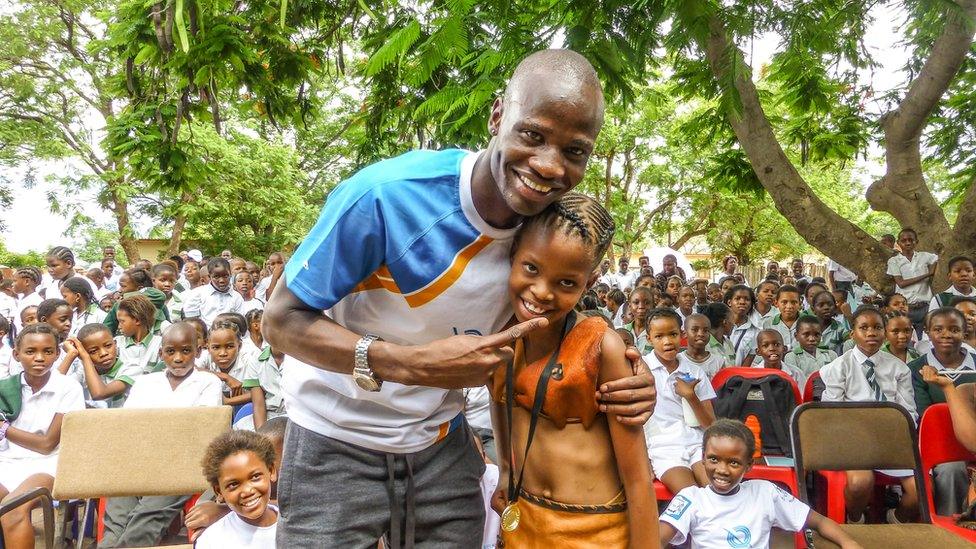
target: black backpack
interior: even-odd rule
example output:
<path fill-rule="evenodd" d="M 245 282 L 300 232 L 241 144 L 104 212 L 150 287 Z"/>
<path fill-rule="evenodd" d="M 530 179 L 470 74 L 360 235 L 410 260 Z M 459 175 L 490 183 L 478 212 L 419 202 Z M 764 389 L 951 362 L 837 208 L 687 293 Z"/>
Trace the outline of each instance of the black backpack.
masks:
<path fill-rule="evenodd" d="M 748 416 L 753 415 L 759 420 L 760 426 L 761 450 L 763 455 L 784 456 L 792 457 L 792 452 L 788 423 L 791 413 L 798 404 L 792 385 L 782 378 L 775 375 L 769 375 L 758 378 L 731 377 L 716 391 L 717 397 L 714 402 L 715 417 L 735 419 L 745 421 Z"/>

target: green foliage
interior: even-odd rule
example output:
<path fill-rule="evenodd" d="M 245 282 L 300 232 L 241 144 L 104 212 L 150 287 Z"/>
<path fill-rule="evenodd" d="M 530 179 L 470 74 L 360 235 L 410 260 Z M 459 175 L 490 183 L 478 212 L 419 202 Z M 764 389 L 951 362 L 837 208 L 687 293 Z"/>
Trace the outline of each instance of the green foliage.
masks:
<path fill-rule="evenodd" d="M 46 251 L 29 251 L 25 253 L 18 253 L 7 250 L 6 243 L 0 240 L 0 265 L 15 268 L 26 266 L 32 266 L 43 267 L 45 264 L 45 259 Z"/>
<path fill-rule="evenodd" d="M 111 246 L 118 250 L 119 246 L 118 230 L 114 227 L 92 222 L 86 222 L 80 224 L 71 231 L 74 236 L 81 239 L 81 246 L 72 246 L 77 260 L 85 262 L 100 262 L 103 257 L 103 251 L 105 247 Z M 128 265 L 124 258 L 117 254 L 116 259 L 120 265 L 124 267 Z"/>

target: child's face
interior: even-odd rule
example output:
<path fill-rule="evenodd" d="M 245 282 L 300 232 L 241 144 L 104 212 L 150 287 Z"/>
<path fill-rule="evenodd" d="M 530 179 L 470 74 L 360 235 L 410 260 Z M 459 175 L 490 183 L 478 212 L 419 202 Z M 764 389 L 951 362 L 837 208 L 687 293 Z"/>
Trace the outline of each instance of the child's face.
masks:
<path fill-rule="evenodd" d="M 633 334 L 628 330 L 619 327 L 616 331 L 621 337 L 627 347 L 631 347 L 635 345 Z"/>
<path fill-rule="evenodd" d="M 63 261 L 55 257 L 50 256 L 46 258 L 46 264 L 49 275 L 53 278 L 57 280 L 63 279 L 73 274 L 74 265 L 75 264 Z"/>
<path fill-rule="evenodd" d="M 663 361 L 670 362 L 675 361 L 680 345 L 681 331 L 677 321 L 671 318 L 656 318 L 648 325 L 648 339 L 659 359 Z"/>
<path fill-rule="evenodd" d="M 911 340 L 912 327 L 908 317 L 893 317 L 888 320 L 885 326 L 885 336 L 892 350 L 901 351 L 907 348 Z"/>
<path fill-rule="evenodd" d="M 246 272 L 245 262 L 242 260 L 236 259 L 230 261 L 231 270 L 231 274 L 235 275 L 242 272 Z"/>
<path fill-rule="evenodd" d="M 807 287 L 805 294 L 807 303 L 812 305 L 818 294 L 826 292 L 824 288 L 819 285 L 811 285 Z"/>
<path fill-rule="evenodd" d="M 112 260 L 107 260 L 102 262 L 101 269 L 103 273 L 106 278 L 110 278 L 112 276 L 114 269 L 114 264 Z"/>
<path fill-rule="evenodd" d="M 698 352 L 704 350 L 710 339 L 711 334 L 709 321 L 706 318 L 695 317 L 685 320 L 685 330 L 687 337 L 688 347 Z"/>
<path fill-rule="evenodd" d="M 791 263 L 791 269 L 793 274 L 795 278 L 801 278 L 803 275 L 804 262 L 800 261 L 795 261 Z"/>
<path fill-rule="evenodd" d="M 665 293 L 661 295 L 661 296 L 657 301 L 655 306 L 658 308 L 674 308 L 674 301 L 671 295 Z"/>
<path fill-rule="evenodd" d="M 235 290 L 245 296 L 249 296 L 253 286 L 253 282 L 250 274 L 246 272 L 235 274 Z"/>
<path fill-rule="evenodd" d="M 105 312 L 109 312 L 113 305 L 113 301 L 109 298 L 104 298 L 99 302 L 99 306 L 101 310 Z"/>
<path fill-rule="evenodd" d="M 819 345 L 821 340 L 822 329 L 819 325 L 809 322 L 805 322 L 798 327 L 796 335 L 797 341 L 804 350 L 809 353 L 813 353 Z"/>
<path fill-rule="evenodd" d="M 976 304 L 969 302 L 960 302 L 953 307 L 962 312 L 966 320 L 966 335 L 970 336 L 976 332 Z"/>
<path fill-rule="evenodd" d="M 883 320 L 879 314 L 873 314 L 869 313 L 860 315 L 855 321 L 852 333 L 852 338 L 861 351 L 870 356 L 876 353 L 880 348 L 883 342 L 884 330 Z"/>
<path fill-rule="evenodd" d="M 199 270 L 199 266 L 196 262 L 192 261 L 188 261 L 184 266 L 184 275 L 188 281 L 192 284 L 196 284 L 199 280 L 200 276 Z"/>
<path fill-rule="evenodd" d="M 651 309 L 655 307 L 655 303 L 652 300 L 653 298 L 649 296 L 644 292 L 636 292 L 631 295 L 629 303 L 629 310 L 635 321 L 639 319 L 641 322 L 645 322 L 647 315 Z"/>
<path fill-rule="evenodd" d="M 96 332 L 81 340 L 82 346 L 90 357 L 95 368 L 101 373 L 111 369 L 117 358 L 117 349 L 115 341 L 111 334 L 108 330 Z"/>
<path fill-rule="evenodd" d="M 721 296 L 725 295 L 726 292 L 734 286 L 736 285 L 736 281 L 732 278 L 728 278 L 722 282 L 720 288 L 721 292 Z M 722 301 L 720 296 L 719 301 Z"/>
<path fill-rule="evenodd" d="M 676 279 L 669 279 L 667 283 L 666 289 L 666 293 L 672 296 L 676 301 L 678 297 L 682 286 L 681 281 Z"/>
<path fill-rule="evenodd" d="M 776 287 L 774 284 L 764 283 L 759 288 L 757 296 L 757 300 L 767 305 L 772 305 L 775 299 Z"/>
<path fill-rule="evenodd" d="M 37 317 L 37 306 L 30 306 L 22 310 L 21 315 L 21 320 L 23 325 L 25 326 L 36 323 L 38 322 Z"/>
<path fill-rule="evenodd" d="M 119 291 L 124 294 L 134 292 L 139 290 L 135 283 L 132 279 L 127 273 L 123 273 L 119 279 Z"/>
<path fill-rule="evenodd" d="M 197 334 L 198 349 L 197 356 L 199 357 L 201 353 L 204 348 L 208 348 L 208 343 L 207 338 L 204 331 L 205 327 L 199 322 L 193 322 L 193 324 Z"/>
<path fill-rule="evenodd" d="M 782 359 L 784 352 L 784 344 L 778 334 L 764 332 L 759 335 L 757 339 L 757 352 L 763 359 L 763 367 L 768 368 L 780 368 Z"/>
<path fill-rule="evenodd" d="M 176 277 L 174 273 L 167 270 L 159 273 L 153 280 L 154 287 L 164 293 L 167 298 L 171 297 L 173 289 L 176 283 Z"/>
<path fill-rule="evenodd" d="M 606 303 L 606 297 L 608 293 L 608 290 L 602 287 L 595 289 L 599 301 L 602 303 Z"/>
<path fill-rule="evenodd" d="M 716 284 L 707 286 L 707 296 L 709 301 L 714 302 L 722 302 L 722 291 L 720 286 Z"/>
<path fill-rule="evenodd" d="M 23 337 L 13 352 L 13 356 L 22 366 L 26 374 L 34 378 L 44 377 L 50 370 L 58 355 L 58 342 L 52 335 L 41 333 L 27 335 Z"/>
<path fill-rule="evenodd" d="M 210 280 L 213 285 L 218 291 L 225 292 L 230 288 L 230 272 L 223 265 L 217 266 L 210 273 Z"/>
<path fill-rule="evenodd" d="M 256 335 L 260 337 L 262 336 L 261 329 L 261 324 L 262 316 L 257 316 L 249 323 L 248 327 L 249 333 Z"/>
<path fill-rule="evenodd" d="M 259 266 L 253 262 L 249 262 L 244 265 L 246 265 L 246 269 L 251 278 L 252 284 L 256 286 L 260 279 L 260 274 L 261 270 Z"/>
<path fill-rule="evenodd" d="M 827 292 L 821 292 L 814 298 L 813 305 L 813 313 L 824 322 L 829 321 L 836 313 L 835 303 L 832 295 Z"/>
<path fill-rule="evenodd" d="M 71 290 L 66 286 L 61 286 L 60 291 L 62 297 L 69 305 L 72 309 L 77 308 L 82 305 L 82 295 Z"/>
<path fill-rule="evenodd" d="M 931 318 L 928 323 L 927 332 L 936 352 L 945 356 L 950 356 L 954 354 L 958 354 L 964 337 L 965 328 L 965 324 L 956 314 L 940 314 Z"/>
<path fill-rule="evenodd" d="M 964 291 L 967 291 L 972 288 L 972 284 L 974 273 L 973 264 L 968 261 L 957 261 L 949 272 L 948 277 L 953 286 Z"/>
<path fill-rule="evenodd" d="M 509 296 L 515 310 L 515 316 L 520 321 L 543 317 L 548 318 L 552 327 L 555 321 L 563 319 L 568 312 L 573 309 L 585 290 L 594 261 L 592 250 L 579 238 L 540 227 L 533 227 L 524 232 L 513 256 L 509 280 Z"/>
<path fill-rule="evenodd" d="M 893 311 L 899 311 L 907 315 L 909 311 L 908 303 L 905 297 L 899 294 L 892 297 L 889 302 L 888 308 L 888 312 Z"/>
<path fill-rule="evenodd" d="M 678 301 L 679 307 L 685 310 L 691 310 L 695 303 L 695 291 L 690 287 L 686 286 L 681 288 L 678 294 Z"/>
<path fill-rule="evenodd" d="M 215 330 L 211 332 L 208 344 L 208 349 L 212 360 L 220 369 L 225 370 L 229 369 L 236 359 L 239 351 L 240 342 L 233 330 L 224 328 Z"/>
<path fill-rule="evenodd" d="M 752 468 L 752 456 L 747 455 L 748 450 L 746 444 L 738 438 L 719 436 L 714 436 L 709 438 L 704 447 L 704 465 L 711 489 L 719 494 L 727 494 L 738 486 L 744 475 Z"/>
<path fill-rule="evenodd" d="M 181 327 L 174 330 L 167 330 L 159 350 L 160 359 L 165 363 L 167 374 L 173 377 L 182 378 L 186 376 L 193 370 L 198 352 L 195 334 L 189 327 Z"/>
<path fill-rule="evenodd" d="M 781 319 L 788 321 L 792 321 L 796 319 L 798 315 L 800 306 L 799 294 L 795 292 L 781 292 L 778 299 L 776 301 L 776 305 L 780 312 Z"/>
<path fill-rule="evenodd" d="M 32 290 L 33 284 L 33 280 L 26 276 L 19 275 L 14 278 L 12 287 L 15 293 L 20 294 L 26 294 Z"/>
<path fill-rule="evenodd" d="M 271 493 L 271 485 L 276 479 L 275 467 L 265 463 L 252 451 L 242 451 L 231 455 L 224 459 L 220 466 L 218 485 L 214 487 L 215 492 L 220 495 L 233 512 L 250 525 L 259 526 L 267 511 Z"/>
<path fill-rule="evenodd" d="M 730 298 L 727 304 L 734 315 L 740 318 L 749 313 L 753 305 L 749 292 L 743 289 L 735 292 Z"/>
<path fill-rule="evenodd" d="M 123 309 L 117 309 L 117 315 L 118 329 L 121 334 L 130 337 L 135 337 L 139 331 L 142 323 Z"/>
<path fill-rule="evenodd" d="M 898 244 L 903 253 L 906 254 L 913 252 L 917 243 L 917 239 L 913 233 L 908 231 L 902 231 L 898 237 Z"/>
<path fill-rule="evenodd" d="M 52 326 L 62 340 L 66 339 L 70 332 L 72 324 L 72 309 L 68 306 L 62 305 L 47 317 L 42 320 Z"/>

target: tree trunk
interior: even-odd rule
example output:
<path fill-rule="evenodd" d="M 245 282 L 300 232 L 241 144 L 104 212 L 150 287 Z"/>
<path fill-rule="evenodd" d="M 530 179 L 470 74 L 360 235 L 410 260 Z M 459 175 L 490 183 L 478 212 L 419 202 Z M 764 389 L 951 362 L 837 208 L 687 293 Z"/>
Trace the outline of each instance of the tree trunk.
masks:
<path fill-rule="evenodd" d="M 112 202 L 112 208 L 118 229 L 119 239 L 119 243 L 123 250 L 130 265 L 133 264 L 141 258 L 136 244 L 137 240 L 132 229 L 129 217 L 127 200 L 117 188 L 123 183 L 119 181 L 108 181 L 106 182 Z"/>
<path fill-rule="evenodd" d="M 892 283 L 885 273 L 890 251 L 867 233 L 834 211 L 819 199 L 785 154 L 765 114 L 752 79 L 751 69 L 734 74 L 734 85 L 741 99 L 741 112 L 729 112 L 730 123 L 759 180 L 771 197 L 778 211 L 793 225 L 806 241 L 826 255 L 857 273 L 874 287 L 883 291 L 891 288 Z M 734 66 L 744 66 L 741 52 L 729 39 L 720 18 L 714 14 L 709 17 L 709 34 L 703 46 L 713 75 L 720 81 L 725 80 Z"/>
<path fill-rule="evenodd" d="M 166 259 L 178 254 L 181 241 L 187 219 L 186 213 L 178 209 L 178 213 L 174 217 L 174 224 L 169 244 L 165 253 Z M 191 198 L 188 193 L 183 193 L 180 201 L 184 203 L 189 202 Z"/>

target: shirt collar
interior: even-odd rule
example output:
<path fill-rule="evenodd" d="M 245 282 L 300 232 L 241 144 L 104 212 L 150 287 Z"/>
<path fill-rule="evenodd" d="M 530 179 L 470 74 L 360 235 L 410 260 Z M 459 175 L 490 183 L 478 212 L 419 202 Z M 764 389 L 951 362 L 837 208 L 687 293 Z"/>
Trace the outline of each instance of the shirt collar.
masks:
<path fill-rule="evenodd" d="M 666 367 L 658 358 L 653 350 L 644 356 L 644 360 L 650 370 L 662 369 L 666 371 Z M 691 372 L 688 366 L 679 360 L 677 367 L 672 373 L 680 371 L 683 372 Z"/>
<path fill-rule="evenodd" d="M 855 345 L 852 349 L 852 355 L 858 365 L 863 365 L 864 362 L 869 359 L 875 359 L 879 356 L 880 351 L 869 357 L 865 354 Z M 872 361 L 876 363 L 876 359 Z"/>
<path fill-rule="evenodd" d="M 965 370 L 976 371 L 976 356 L 963 350 L 966 356 L 961 364 L 955 371 Z M 933 350 L 925 354 L 927 364 L 933 366 L 937 370 L 944 370 L 946 369 L 936 357 Z"/>
<path fill-rule="evenodd" d="M 150 332 L 140 341 L 136 341 L 133 337 L 129 336 L 125 336 L 125 345 L 127 348 L 137 344 L 142 345 L 148 347 L 152 337 L 156 335 L 151 329 Z"/>

